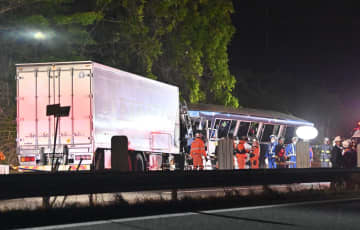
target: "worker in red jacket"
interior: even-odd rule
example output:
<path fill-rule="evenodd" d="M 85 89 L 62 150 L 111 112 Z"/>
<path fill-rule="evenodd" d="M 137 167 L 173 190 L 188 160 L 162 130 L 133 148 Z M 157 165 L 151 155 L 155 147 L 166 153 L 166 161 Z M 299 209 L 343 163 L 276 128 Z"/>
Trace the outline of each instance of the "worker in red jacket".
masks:
<path fill-rule="evenodd" d="M 236 150 L 236 157 L 238 165 L 238 169 L 245 169 L 246 162 L 248 155 L 247 155 L 250 151 L 249 145 L 247 143 L 248 139 L 246 136 L 242 136 L 240 140 Z"/>
<path fill-rule="evenodd" d="M 287 159 L 287 157 L 285 153 L 285 144 L 284 146 L 285 139 L 284 137 L 280 137 L 277 146 L 275 148 L 275 156 L 277 164 L 279 167 L 277 168 L 286 168 L 286 164 L 285 163 Z"/>
<path fill-rule="evenodd" d="M 250 155 L 250 164 L 252 169 L 258 169 L 259 167 L 260 148 L 260 145 L 257 139 L 253 139 L 251 152 Z"/>
<path fill-rule="evenodd" d="M 193 161 L 193 169 L 196 170 L 198 169 L 201 170 L 204 168 L 203 161 L 202 157 L 206 158 L 205 144 L 203 140 L 201 138 L 201 133 L 199 132 L 198 131 L 195 135 L 195 139 L 192 143 L 191 145 L 190 156 L 192 157 Z"/>

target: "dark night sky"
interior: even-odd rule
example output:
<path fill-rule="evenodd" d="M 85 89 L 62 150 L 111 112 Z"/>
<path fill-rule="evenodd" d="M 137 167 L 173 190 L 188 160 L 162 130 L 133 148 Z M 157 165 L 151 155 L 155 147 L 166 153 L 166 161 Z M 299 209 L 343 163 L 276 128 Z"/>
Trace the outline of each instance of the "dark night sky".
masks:
<path fill-rule="evenodd" d="M 237 30 L 229 47 L 230 59 L 230 67 L 233 74 L 238 77 L 243 70 L 249 70 L 266 73 L 277 72 L 281 74 L 273 81 L 280 81 L 284 80 L 281 73 L 290 73 L 295 82 L 304 82 L 304 84 L 315 84 L 339 96 L 345 107 L 344 115 L 347 118 L 336 118 L 341 120 L 341 128 L 336 128 L 338 132 L 345 133 L 349 131 L 357 119 L 360 119 L 359 98 L 358 92 L 360 68 L 360 18 L 359 9 L 338 1 L 332 4 L 327 1 L 317 1 L 323 4 L 317 4 L 309 3 L 314 1 L 278 1 L 234 0 L 235 12 L 232 18 Z M 295 85 L 289 87 L 300 87 Z M 309 119 L 311 117 L 303 117 Z"/>

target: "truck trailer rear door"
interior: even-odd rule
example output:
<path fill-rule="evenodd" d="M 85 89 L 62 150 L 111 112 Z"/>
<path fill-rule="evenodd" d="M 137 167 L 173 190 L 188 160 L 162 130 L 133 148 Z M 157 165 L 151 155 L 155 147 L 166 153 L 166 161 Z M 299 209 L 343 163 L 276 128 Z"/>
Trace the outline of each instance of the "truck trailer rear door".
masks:
<path fill-rule="evenodd" d="M 50 104 L 61 104 L 61 106 L 71 106 L 69 117 L 62 117 L 59 124 L 58 137 L 57 144 L 87 144 L 91 143 L 91 133 L 92 127 L 91 116 L 91 65 L 89 64 L 85 69 L 84 65 L 78 66 L 74 65 L 54 66 L 42 66 L 38 67 L 34 66 L 18 67 L 17 88 L 18 132 L 18 139 L 21 146 L 35 146 L 36 148 L 40 145 L 50 147 L 53 143 L 55 127 L 55 121 L 53 117 L 46 117 L 46 106 Z"/>
<path fill-rule="evenodd" d="M 62 117 L 59 124 L 58 134 L 61 136 L 59 144 L 89 144 L 91 141 L 91 124 L 92 126 L 91 117 L 91 69 L 83 69 L 76 66 L 69 67 L 69 66 L 58 68 L 58 69 L 50 74 L 50 96 L 52 104 L 59 104 L 62 106 L 71 106 L 69 117 Z M 52 132 L 52 136 L 54 135 L 55 125 L 55 121 L 52 120 L 51 125 L 53 125 Z"/>

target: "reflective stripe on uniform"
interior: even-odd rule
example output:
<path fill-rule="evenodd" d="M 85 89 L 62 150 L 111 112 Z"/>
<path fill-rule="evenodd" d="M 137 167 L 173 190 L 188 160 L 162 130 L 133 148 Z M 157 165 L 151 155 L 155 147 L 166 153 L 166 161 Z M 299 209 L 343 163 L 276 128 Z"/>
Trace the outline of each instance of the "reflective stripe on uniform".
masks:
<path fill-rule="evenodd" d="M 192 150 L 205 150 L 205 148 L 203 147 L 193 147 Z"/>

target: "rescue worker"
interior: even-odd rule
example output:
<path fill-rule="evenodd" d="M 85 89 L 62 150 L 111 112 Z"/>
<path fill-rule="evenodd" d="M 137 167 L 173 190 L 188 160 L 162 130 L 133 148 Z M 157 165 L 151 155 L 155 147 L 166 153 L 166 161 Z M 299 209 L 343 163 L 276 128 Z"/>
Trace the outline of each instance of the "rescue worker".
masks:
<path fill-rule="evenodd" d="M 265 162 L 269 169 L 270 168 L 276 168 L 275 153 L 275 148 L 277 144 L 277 139 L 275 135 L 271 135 L 270 138 L 270 142 L 267 147 L 267 150 L 265 156 Z"/>
<path fill-rule="evenodd" d="M 320 147 L 320 159 L 321 167 L 323 168 L 327 168 L 331 167 L 331 162 L 330 162 L 332 147 L 330 144 L 330 139 L 327 137 L 324 138 L 324 142 Z"/>
<path fill-rule="evenodd" d="M 196 170 L 201 170 L 204 168 L 203 161 L 202 157 L 206 158 L 207 157 L 205 149 L 205 144 L 201 137 L 201 133 L 199 132 L 198 131 L 195 135 L 195 140 L 193 141 L 191 145 L 190 156 L 192 157 L 193 161 L 193 169 Z"/>
<path fill-rule="evenodd" d="M 239 139 L 236 135 L 234 138 L 233 145 L 235 151 L 239 143 Z"/>
<path fill-rule="evenodd" d="M 236 155 L 238 151 L 237 149 L 239 142 L 240 141 L 238 136 L 236 136 L 234 137 L 233 146 L 233 164 L 234 169 L 239 169 L 237 160 Z"/>
<path fill-rule="evenodd" d="M 247 157 L 248 157 L 247 155 L 250 151 L 250 150 L 247 143 L 248 139 L 246 136 L 242 136 L 240 140 L 236 150 L 236 157 L 237 161 L 238 169 L 245 169 Z"/>
<path fill-rule="evenodd" d="M 0 152 L 0 161 L 4 161 L 6 158 L 4 153 L 2 152 Z"/>
<path fill-rule="evenodd" d="M 186 145 L 185 149 L 186 153 L 189 153 L 191 148 L 191 145 L 194 139 L 192 135 L 190 134 L 186 134 L 185 137 L 186 141 Z"/>
<path fill-rule="evenodd" d="M 278 143 L 275 148 L 276 161 L 279 163 L 278 166 L 278 168 L 284 168 L 286 167 L 285 162 L 287 158 L 285 154 L 285 147 L 284 143 L 285 139 L 284 137 L 281 137 L 278 142 Z"/>
<path fill-rule="evenodd" d="M 351 141 L 351 146 L 353 150 L 353 151 L 357 152 L 357 140 L 354 138 L 352 138 Z"/>
<path fill-rule="evenodd" d="M 331 154 L 331 159 L 332 167 L 335 168 L 340 168 L 342 164 L 342 153 L 341 138 L 340 136 L 336 136 L 334 140 L 335 145 L 332 149 Z"/>
<path fill-rule="evenodd" d="M 259 167 L 260 148 L 260 145 L 257 139 L 253 139 L 252 147 L 250 155 L 250 164 L 252 169 L 258 169 Z"/>
<path fill-rule="evenodd" d="M 297 137 L 293 137 L 292 139 L 292 143 L 291 143 L 287 145 L 285 150 L 286 156 L 289 162 L 289 168 L 296 168 L 296 145 L 298 141 L 298 139 Z"/>
<path fill-rule="evenodd" d="M 351 140 L 346 140 L 342 142 L 343 149 L 342 158 L 342 167 L 345 168 L 355 168 L 357 164 L 357 153 L 353 150 Z"/>
<path fill-rule="evenodd" d="M 310 169 L 312 166 L 314 155 L 313 150 L 311 144 L 309 147 L 309 163 Z"/>

